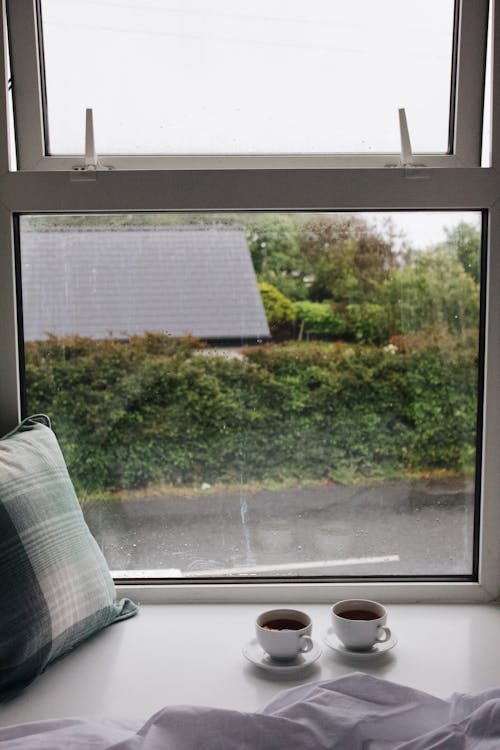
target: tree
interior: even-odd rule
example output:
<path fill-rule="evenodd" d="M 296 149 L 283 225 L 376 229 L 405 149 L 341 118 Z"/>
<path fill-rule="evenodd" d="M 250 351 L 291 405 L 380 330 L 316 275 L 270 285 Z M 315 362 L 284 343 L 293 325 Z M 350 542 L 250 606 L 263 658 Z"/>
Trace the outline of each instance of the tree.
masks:
<path fill-rule="evenodd" d="M 261 215 L 252 215 L 245 220 L 245 229 L 255 271 L 260 281 L 269 283 L 291 299 L 303 299 L 307 297 L 308 289 L 305 283 L 304 279 L 310 271 L 309 263 L 301 251 L 298 239 L 298 221 L 293 216 L 280 214 L 265 214 Z"/>
<path fill-rule="evenodd" d="M 427 327 L 446 325 L 449 331 L 460 332 L 466 328 L 477 328 L 479 316 L 479 286 L 465 270 L 461 263 L 453 252 L 442 246 L 418 254 L 403 268 L 393 272 L 385 287 L 387 297 L 392 309 L 394 334 L 420 330 Z"/>
<path fill-rule="evenodd" d="M 300 238 L 302 251 L 312 266 L 314 278 L 310 292 L 310 299 L 317 300 L 332 299 L 337 302 L 360 304 L 367 301 L 376 301 L 383 283 L 388 277 L 390 271 L 397 266 L 397 256 L 393 247 L 393 243 L 362 218 L 351 215 L 339 215 L 317 214 L 304 223 Z"/>
<path fill-rule="evenodd" d="M 462 222 L 452 229 L 445 228 L 446 238 L 445 246 L 454 253 L 462 265 L 466 273 L 468 273 L 475 282 L 479 284 L 480 276 L 480 264 L 481 234 L 479 229 L 465 222 Z"/>

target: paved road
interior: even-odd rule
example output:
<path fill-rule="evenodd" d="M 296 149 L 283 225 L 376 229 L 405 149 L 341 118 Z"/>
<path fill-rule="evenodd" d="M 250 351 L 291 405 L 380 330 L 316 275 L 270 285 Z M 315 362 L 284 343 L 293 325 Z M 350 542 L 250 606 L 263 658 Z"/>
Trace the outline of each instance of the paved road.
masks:
<path fill-rule="evenodd" d="M 119 571 L 166 571 L 169 576 L 213 576 L 229 573 L 239 575 L 405 575 L 466 574 L 471 572 L 473 520 L 473 484 L 457 480 L 420 481 L 358 487 L 330 484 L 311 487 L 249 493 L 214 493 L 209 490 L 191 497 L 173 496 L 87 503 L 84 508 L 88 524 L 101 546 L 112 569 Z"/>

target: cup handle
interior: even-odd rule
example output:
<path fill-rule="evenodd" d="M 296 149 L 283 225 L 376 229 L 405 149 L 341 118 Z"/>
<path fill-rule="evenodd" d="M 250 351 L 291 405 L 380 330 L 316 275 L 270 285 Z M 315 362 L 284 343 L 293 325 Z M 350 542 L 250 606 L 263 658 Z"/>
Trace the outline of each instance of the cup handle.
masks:
<path fill-rule="evenodd" d="M 391 632 L 390 628 L 383 626 L 379 626 L 377 630 L 377 634 L 376 641 L 379 643 L 383 643 L 389 640 L 391 636 Z"/>
<path fill-rule="evenodd" d="M 311 651 L 313 647 L 313 641 L 311 637 L 307 635 L 302 635 L 300 638 L 300 652 L 304 653 L 307 652 Z"/>

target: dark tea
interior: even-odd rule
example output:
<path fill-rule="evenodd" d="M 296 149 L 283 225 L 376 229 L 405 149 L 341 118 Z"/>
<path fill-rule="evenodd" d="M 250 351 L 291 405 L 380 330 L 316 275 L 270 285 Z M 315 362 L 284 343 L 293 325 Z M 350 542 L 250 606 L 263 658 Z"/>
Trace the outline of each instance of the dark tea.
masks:
<path fill-rule="evenodd" d="M 298 630 L 303 629 L 306 625 L 297 620 L 282 618 L 266 621 L 261 627 L 267 630 Z"/>
<path fill-rule="evenodd" d="M 337 613 L 338 616 L 346 619 L 355 620 L 364 620 L 364 621 L 377 619 L 381 616 L 375 612 L 369 610 L 355 609 L 347 610 Z"/>

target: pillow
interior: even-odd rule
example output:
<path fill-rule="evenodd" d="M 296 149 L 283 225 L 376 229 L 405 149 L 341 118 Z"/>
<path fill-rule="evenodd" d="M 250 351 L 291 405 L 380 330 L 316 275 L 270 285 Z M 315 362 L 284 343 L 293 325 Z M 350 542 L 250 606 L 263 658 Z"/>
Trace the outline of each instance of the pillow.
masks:
<path fill-rule="evenodd" d="M 36 415 L 26 419 L 15 429 L 0 440 L 0 701 L 16 695 L 53 661 L 105 626 L 136 614 L 137 606 L 128 599 L 116 600 L 115 588 L 104 557 L 86 524 L 56 438 L 45 415 Z"/>

